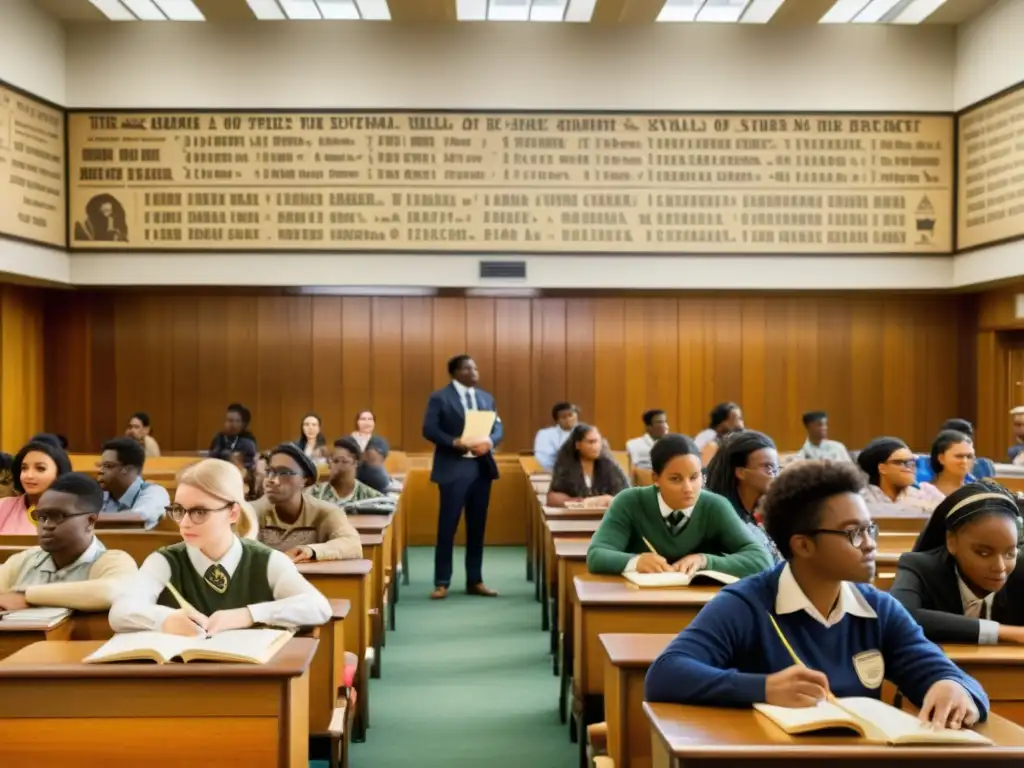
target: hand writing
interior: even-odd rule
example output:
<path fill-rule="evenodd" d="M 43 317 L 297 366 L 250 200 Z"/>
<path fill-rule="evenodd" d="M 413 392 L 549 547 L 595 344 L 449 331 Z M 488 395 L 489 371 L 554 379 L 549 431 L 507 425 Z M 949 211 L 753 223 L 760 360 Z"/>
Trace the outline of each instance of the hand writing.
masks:
<path fill-rule="evenodd" d="M 696 572 L 705 568 L 707 564 L 707 559 L 705 555 L 701 554 L 689 554 L 671 565 L 671 570 L 673 570 L 687 575 L 691 575 Z"/>
<path fill-rule="evenodd" d="M 207 630 L 209 619 L 204 615 L 187 611 L 180 608 L 166 618 L 161 626 L 161 631 L 165 633 L 190 637 L 203 634 Z"/>
<path fill-rule="evenodd" d="M 640 555 L 636 564 L 636 571 L 639 573 L 660 573 L 672 571 L 670 564 L 662 556 L 652 552 L 648 552 Z"/>
<path fill-rule="evenodd" d="M 824 673 L 799 665 L 793 665 L 779 672 L 767 676 L 765 696 L 767 703 L 778 706 L 796 708 L 813 706 L 828 697 L 828 680 Z"/>
<path fill-rule="evenodd" d="M 218 611 L 212 614 L 206 629 L 208 634 L 212 636 L 222 632 L 237 629 L 245 629 L 253 626 L 253 619 L 251 613 L 247 607 L 235 609 Z"/>

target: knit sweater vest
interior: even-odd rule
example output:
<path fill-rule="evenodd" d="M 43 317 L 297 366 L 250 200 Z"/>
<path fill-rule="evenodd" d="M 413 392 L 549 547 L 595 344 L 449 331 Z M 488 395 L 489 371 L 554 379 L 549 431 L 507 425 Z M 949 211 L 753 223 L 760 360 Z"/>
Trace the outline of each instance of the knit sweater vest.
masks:
<path fill-rule="evenodd" d="M 239 608 L 258 603 L 269 602 L 275 600 L 267 575 L 268 560 L 273 550 L 257 541 L 240 539 L 243 549 L 242 556 L 223 594 L 219 593 L 205 581 L 204 574 L 197 573 L 188 556 L 187 545 L 183 542 L 159 549 L 159 553 L 167 560 L 171 570 L 171 583 L 188 603 L 207 616 L 217 611 Z M 172 594 L 165 588 L 159 595 L 158 604 L 177 609 L 179 605 Z"/>

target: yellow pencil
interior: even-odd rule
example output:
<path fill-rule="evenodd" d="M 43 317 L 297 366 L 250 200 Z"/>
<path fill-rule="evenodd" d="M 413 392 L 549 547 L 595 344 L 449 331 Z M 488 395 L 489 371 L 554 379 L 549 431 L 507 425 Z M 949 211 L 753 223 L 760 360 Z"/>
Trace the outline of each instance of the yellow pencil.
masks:
<path fill-rule="evenodd" d="M 806 666 L 799 658 L 779 627 L 773 615 L 769 612 L 769 618 L 783 645 L 795 663 L 800 666 Z M 835 698 L 829 690 L 827 693 L 827 700 L 834 702 Z"/>
<path fill-rule="evenodd" d="M 658 554 L 657 550 L 654 547 L 645 537 L 641 537 L 643 542 L 647 547 L 650 552 L 654 554 Z"/>
<path fill-rule="evenodd" d="M 179 607 L 187 612 L 198 613 L 195 608 L 188 603 L 173 585 L 169 581 L 165 585 L 166 588 L 171 594 L 179 605 Z"/>

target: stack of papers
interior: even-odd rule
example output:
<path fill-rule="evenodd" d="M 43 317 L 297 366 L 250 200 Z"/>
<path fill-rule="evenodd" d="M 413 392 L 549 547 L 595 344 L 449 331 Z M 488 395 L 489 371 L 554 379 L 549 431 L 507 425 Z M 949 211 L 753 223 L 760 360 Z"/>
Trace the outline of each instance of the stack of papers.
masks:
<path fill-rule="evenodd" d="M 4 613 L 0 618 L 5 626 L 25 625 L 52 627 L 57 625 L 72 613 L 71 609 L 59 608 L 28 608 Z"/>

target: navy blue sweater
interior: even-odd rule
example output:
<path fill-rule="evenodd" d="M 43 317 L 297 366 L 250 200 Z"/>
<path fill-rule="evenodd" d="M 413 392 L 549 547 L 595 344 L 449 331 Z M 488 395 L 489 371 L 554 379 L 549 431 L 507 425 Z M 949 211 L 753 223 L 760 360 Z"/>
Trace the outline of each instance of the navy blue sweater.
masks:
<path fill-rule="evenodd" d="M 774 613 L 779 580 L 784 564 L 724 588 L 669 645 L 649 669 L 646 679 L 647 701 L 722 706 L 746 706 L 765 701 L 766 676 L 792 666 L 794 662 L 772 626 L 768 612 Z M 983 721 L 990 705 L 981 686 L 949 660 L 939 647 L 926 639 L 921 628 L 891 595 L 866 585 L 853 584 L 877 615 L 877 620 L 846 614 L 840 622 L 827 628 L 803 611 L 775 616 L 781 630 L 804 665 L 827 674 L 831 692 L 838 697 L 858 696 L 880 698 L 881 687 L 870 689 L 863 686 L 851 661 L 858 653 L 881 650 L 886 676 L 915 706 L 920 706 L 928 689 L 938 680 L 956 680 L 971 693 Z"/>

